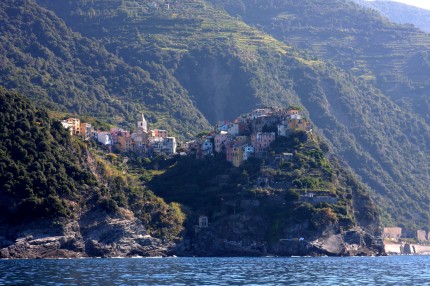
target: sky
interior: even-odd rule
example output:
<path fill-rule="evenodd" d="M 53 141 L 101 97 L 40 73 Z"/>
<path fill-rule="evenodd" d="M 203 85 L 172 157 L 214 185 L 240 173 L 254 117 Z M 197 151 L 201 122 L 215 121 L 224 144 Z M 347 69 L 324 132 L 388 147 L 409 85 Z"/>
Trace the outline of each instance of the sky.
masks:
<path fill-rule="evenodd" d="M 430 0 L 395 0 L 393 1 L 404 3 L 410 5 L 411 5 L 422 8 L 430 10 Z"/>

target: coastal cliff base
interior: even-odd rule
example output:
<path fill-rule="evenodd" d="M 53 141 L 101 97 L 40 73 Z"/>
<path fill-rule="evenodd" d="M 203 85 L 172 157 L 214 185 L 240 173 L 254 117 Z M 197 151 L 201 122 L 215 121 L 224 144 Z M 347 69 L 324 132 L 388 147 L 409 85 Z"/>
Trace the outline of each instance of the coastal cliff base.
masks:
<path fill-rule="evenodd" d="M 45 220 L 13 227 L 4 226 L 0 231 L 0 258 L 7 259 L 64 258 L 101 257 L 147 257 L 177 255 L 182 256 L 325 256 L 362 256 L 385 255 L 384 246 L 377 243 L 377 240 L 362 229 L 358 227 L 338 233 L 326 234 L 312 241 L 302 240 L 283 240 L 270 244 L 263 242 L 259 243 L 248 241 L 231 241 L 215 237 L 211 231 L 207 230 L 200 231 L 193 240 L 185 239 L 177 244 L 164 242 L 149 235 L 139 220 L 119 215 L 112 217 L 101 211 L 87 213 L 78 221 L 70 221 L 63 224 L 53 224 L 52 221 Z"/>
<path fill-rule="evenodd" d="M 182 244 L 182 248 L 177 248 L 177 255 L 185 256 L 189 255 L 200 256 L 326 256 L 378 256 L 385 255 L 383 244 L 377 239 L 369 234 L 360 227 L 355 228 L 337 233 L 327 233 L 314 240 L 296 239 L 282 239 L 275 243 L 259 242 L 254 242 L 247 239 L 241 240 L 227 240 L 216 237 L 208 230 L 200 231 L 193 241 L 187 241 Z"/>
<path fill-rule="evenodd" d="M 138 219 L 118 214 L 114 216 L 110 216 L 101 211 L 87 212 L 80 220 L 58 223 L 48 220 L 41 220 L 28 224 L 22 224 L 18 226 L 10 226 L 4 225 L 0 230 L 0 258 L 32 259 L 37 258 L 70 258 L 93 257 L 127 257 L 140 256 L 145 257 L 166 256 L 174 245 L 162 241 L 147 234 L 146 230 Z"/>

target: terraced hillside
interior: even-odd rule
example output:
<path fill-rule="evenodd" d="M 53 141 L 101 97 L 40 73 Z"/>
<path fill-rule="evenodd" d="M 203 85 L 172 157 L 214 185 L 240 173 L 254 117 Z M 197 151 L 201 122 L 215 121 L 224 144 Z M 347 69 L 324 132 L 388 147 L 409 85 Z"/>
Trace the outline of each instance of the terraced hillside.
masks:
<path fill-rule="evenodd" d="M 398 221 L 393 224 L 401 223 L 406 224 L 421 221 L 421 225 L 427 227 L 428 213 L 425 201 L 428 201 L 428 166 L 429 100 L 427 96 L 429 79 L 426 52 L 429 46 L 429 36 L 419 30 L 405 26 L 399 26 L 389 22 L 376 13 L 360 7 L 350 1 L 289 1 L 285 0 L 271 1 L 221 1 L 210 1 L 224 8 L 232 15 L 240 17 L 246 22 L 270 34 L 287 44 L 307 50 L 311 56 L 329 61 L 349 74 L 328 71 L 324 74 L 298 71 L 292 74 L 295 91 L 311 114 L 312 119 L 334 146 L 336 153 L 344 158 L 374 191 L 384 209 Z M 337 80 L 332 82 L 326 75 Z M 385 223 L 390 224 L 388 217 Z"/>
<path fill-rule="evenodd" d="M 354 74 L 318 59 L 315 53 L 298 50 L 243 22 L 234 14 L 240 12 L 244 20 L 261 19 L 257 27 L 269 29 L 276 24 L 272 13 L 282 14 L 280 3 L 295 4 L 287 10 L 297 16 L 284 25 L 297 32 L 290 35 L 303 45 L 317 45 L 316 39 L 328 37 L 321 46 L 321 56 L 329 52 L 334 54 L 332 61 L 342 67 L 356 64 L 350 55 L 365 47 L 358 46 L 329 49 L 325 46 L 349 37 L 357 37 L 359 26 L 343 31 L 338 26 L 347 24 L 356 18 L 369 25 L 369 37 L 377 37 L 370 28 L 374 25 L 376 30 L 389 31 L 387 27 L 398 29 L 375 14 L 369 14 L 354 4 L 343 1 L 303 1 L 297 3 L 290 1 L 254 1 L 246 4 L 242 1 L 216 1 L 215 6 L 205 1 L 155 1 L 151 2 L 108 0 L 84 1 L 56 1 L 40 0 L 36 3 L 52 11 L 41 9 L 34 1 L 7 0 L 8 4 L 3 6 L 7 21 L 17 21 L 21 30 L 32 29 L 34 21 L 22 21 L 32 16 L 22 12 L 28 9 L 65 27 L 61 34 L 69 34 L 87 44 L 81 53 L 74 52 L 68 61 L 64 60 L 57 69 L 65 74 L 76 66 L 79 75 L 85 74 L 91 84 L 94 78 L 101 90 L 106 90 L 105 95 L 122 101 L 123 110 L 109 110 L 118 116 L 131 117 L 133 111 L 142 110 L 150 113 L 150 120 L 187 138 L 220 119 L 228 119 L 262 105 L 284 106 L 288 104 L 302 105 L 319 131 L 329 140 L 333 152 L 351 166 L 371 188 L 385 214 L 384 223 L 426 226 L 430 224 L 429 202 L 430 196 L 427 191 L 430 132 L 428 124 L 407 104 L 398 103 L 373 85 L 382 79 L 365 56 Z M 62 102 L 73 96 L 54 92 L 45 96 L 53 99 L 54 107 L 73 110 L 72 106 L 65 106 Z M 9 46 L 8 50 L 17 49 L 27 56 L 26 43 L 21 37 L 29 38 L 32 34 L 17 34 L 19 41 Z M 30 91 L 39 90 L 44 93 L 48 87 L 36 84 L 27 77 L 22 81 Z M 3 69 L 3 82 L 11 81 L 17 87 L 22 87 L 10 71 Z M 87 59 L 102 49 L 109 60 L 104 62 L 102 57 L 88 63 Z M 12 60 L 12 71 L 19 67 L 25 72 L 29 65 L 20 66 L 20 60 Z M 91 88 L 85 85 L 70 82 L 65 86 L 73 86 L 79 91 Z M 226 4 L 230 15 L 218 8 L 218 4 Z M 72 39 L 67 47 L 79 47 L 80 43 Z M 377 49 L 372 60 L 384 59 Z M 122 65 L 128 73 L 110 68 Z M 45 48 L 56 56 L 55 46 Z M 343 13 L 348 7 L 357 13 Z M 409 34 L 405 27 L 398 35 Z M 34 33 L 45 35 L 58 33 L 53 30 L 48 33 Z M 315 27 L 305 24 L 304 20 L 314 23 Z M 425 104 L 420 104 L 423 111 L 427 108 Z M 356 43 L 358 39 L 351 39 L 349 43 Z M 96 116 L 101 115 L 96 108 L 94 112 Z M 305 34 L 301 40 L 300 29 Z M 13 24 L 6 28 L 13 31 Z M 40 40 L 34 36 L 34 43 Z M 49 60 L 44 65 L 49 68 Z M 420 32 L 413 30 L 419 37 Z"/>
<path fill-rule="evenodd" d="M 409 111 L 419 113 L 426 121 L 430 122 L 428 94 L 430 90 L 430 60 L 428 56 L 430 49 L 430 35 L 409 25 L 401 26 L 390 22 L 375 11 L 361 7 L 351 1 L 341 0 L 319 1 L 315 0 L 305 1 L 282 0 L 268 1 L 259 0 L 250 2 L 222 0 L 213 0 L 219 5 L 223 5 L 232 15 L 239 15 L 247 23 L 258 27 L 282 41 L 297 48 L 308 50 L 312 54 L 322 59 L 327 60 L 376 86 L 386 95 Z"/>
<path fill-rule="evenodd" d="M 168 6 L 166 1 L 143 2 L 135 1 L 37 1 L 60 15 L 72 29 L 92 39 L 101 41 L 109 51 L 123 59 L 130 66 L 142 68 L 151 74 L 158 69 L 165 69 L 169 74 L 169 79 L 173 82 L 179 82 L 188 92 L 191 99 L 211 123 L 228 118 L 232 119 L 238 112 L 243 113 L 261 104 L 286 104 L 288 91 L 277 83 L 272 83 L 275 88 L 261 92 L 257 85 L 271 80 L 265 71 L 267 62 L 261 56 L 269 52 L 270 57 L 279 57 L 288 53 L 299 60 L 307 61 L 286 45 L 232 17 L 202 1 L 170 1 Z"/>
<path fill-rule="evenodd" d="M 139 67 L 133 67 L 105 49 L 103 45 L 73 32 L 58 17 L 36 5 L 33 1 L 7 1 L 0 2 L 0 40 L 2 71 L 0 75 L 0 85 L 23 92 L 51 109 L 76 113 L 82 115 L 94 116 L 118 124 L 125 124 L 135 121 L 135 116 L 143 110 L 154 125 L 189 136 L 208 126 L 206 119 L 194 108 L 193 104 L 179 84 L 172 79 L 166 69 L 160 66 L 155 67 L 150 64 L 151 74 Z M 174 111 L 174 118 L 170 113 Z"/>

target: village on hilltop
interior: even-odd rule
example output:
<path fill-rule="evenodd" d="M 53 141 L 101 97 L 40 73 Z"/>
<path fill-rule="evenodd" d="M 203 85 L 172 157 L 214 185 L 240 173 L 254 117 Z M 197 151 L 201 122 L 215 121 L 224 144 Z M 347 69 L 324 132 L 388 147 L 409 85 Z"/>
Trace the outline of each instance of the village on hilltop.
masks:
<path fill-rule="evenodd" d="M 143 114 L 137 124 L 137 131 L 133 132 L 114 127 L 109 131 L 95 130 L 91 124 L 82 122 L 76 118 L 69 118 L 62 121 L 63 126 L 70 131 L 71 136 L 79 136 L 86 140 L 95 140 L 107 148 L 123 153 L 133 153 L 149 157 L 161 154 L 172 156 L 177 154 L 178 145 L 182 146 L 179 155 L 191 155 L 199 159 L 219 153 L 225 154 L 226 160 L 232 163 L 235 167 L 239 167 L 242 163 L 252 157 L 260 158 L 265 156 L 272 142 L 279 136 L 287 136 L 295 131 L 301 131 L 312 134 L 312 125 L 302 116 L 299 108 L 291 107 L 285 109 L 272 107 L 268 108 L 256 109 L 249 113 L 242 114 L 231 122 L 220 122 L 215 126 L 215 130 L 190 142 L 182 143 L 178 142 L 175 137 L 168 137 L 168 130 L 156 129 L 148 130 L 148 124 Z M 290 157 L 293 155 L 288 153 L 281 156 Z"/>
<path fill-rule="evenodd" d="M 312 136 L 312 125 L 302 116 L 300 108 L 290 107 L 285 109 L 272 107 L 257 109 L 239 116 L 231 122 L 218 122 L 213 131 L 208 132 L 189 142 L 178 142 L 175 137 L 170 137 L 167 130 L 159 129 L 148 129 L 148 124 L 143 114 L 137 123 L 135 133 L 115 127 L 108 131 L 95 130 L 91 124 L 82 122 L 76 118 L 69 118 L 62 121 L 63 126 L 69 130 L 71 136 L 78 136 L 86 140 L 95 140 L 110 151 L 116 151 L 122 153 L 133 154 L 137 156 L 152 157 L 162 154 L 166 156 L 194 156 L 197 160 L 217 154 L 221 154 L 236 167 L 240 166 L 251 157 L 262 158 L 266 156 L 270 148 L 271 143 L 278 137 L 285 137 L 296 131 L 303 131 Z M 430 234 L 423 230 L 408 230 L 397 227 L 385 227 L 382 232 L 382 238 L 388 243 L 405 243 L 411 239 L 422 244 L 430 244 Z M 314 191 L 300 195 L 300 201 L 313 204 L 322 203 L 337 203 L 337 197 L 326 194 L 318 194 Z M 292 160 L 294 155 L 290 153 L 276 154 L 277 159 L 284 161 Z M 259 177 L 256 183 L 260 186 L 266 186 L 270 185 L 269 179 L 265 177 Z M 202 216 L 207 221 L 207 217 Z"/>

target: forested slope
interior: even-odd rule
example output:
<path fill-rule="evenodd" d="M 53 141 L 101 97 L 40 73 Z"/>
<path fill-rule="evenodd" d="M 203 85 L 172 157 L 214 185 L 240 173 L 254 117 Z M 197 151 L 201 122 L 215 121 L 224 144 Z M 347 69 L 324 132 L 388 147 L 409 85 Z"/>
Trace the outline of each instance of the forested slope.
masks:
<path fill-rule="evenodd" d="M 336 153 L 342 156 L 377 194 L 384 209 L 403 224 L 419 222 L 423 227 L 428 225 L 429 214 L 427 208 L 429 197 L 427 190 L 428 181 L 429 121 L 429 100 L 428 95 L 429 86 L 427 53 L 430 41 L 429 35 L 409 26 L 400 26 L 390 22 L 375 12 L 348 1 L 341 0 L 321 1 L 295 1 L 285 0 L 263 1 L 241 1 L 215 0 L 211 2 L 224 8 L 232 15 L 241 17 L 245 22 L 266 32 L 285 43 L 308 51 L 310 56 L 330 62 L 344 72 L 305 72 L 297 71 L 295 78 L 295 89 L 303 103 L 312 115 L 312 119 L 323 131 L 336 148 Z M 327 78 L 324 74 L 329 74 L 334 81 Z"/>
<path fill-rule="evenodd" d="M 1 39 L 0 44 L 2 68 L 0 82 L 4 87 L 21 91 L 51 109 L 66 111 L 93 116 L 112 122 L 125 124 L 135 121 L 136 114 L 144 111 L 149 119 L 158 126 L 190 135 L 207 126 L 207 122 L 195 108 L 186 95 L 186 91 L 174 81 L 163 66 L 156 66 L 151 69 L 151 74 L 139 67 L 132 67 L 105 49 L 103 45 L 73 32 L 56 15 L 41 8 L 32 1 L 9 0 L 0 2 L 0 23 Z"/>
<path fill-rule="evenodd" d="M 32 1 L 8 0 L 1 3 L 3 61 L 6 65 L 1 74 L 2 85 L 20 89 L 51 108 L 92 115 L 120 122 L 134 122 L 135 112 L 144 110 L 153 124 L 188 138 L 219 120 L 228 119 L 262 105 L 283 106 L 290 104 L 302 105 L 321 134 L 328 138 L 335 154 L 345 160 L 372 190 L 386 214 L 385 222 L 427 226 L 430 218 L 428 208 L 430 196 L 427 192 L 430 133 L 426 92 L 428 85 L 426 61 L 421 61 L 422 52 L 430 41 L 427 35 L 415 29 L 396 26 L 376 14 L 347 1 L 201 1 L 154 1 L 150 3 L 137 1 Z M 33 55 L 33 45 L 43 47 Z M 414 59 L 424 65 L 417 70 Z M 225 7 L 229 14 L 219 7 Z"/>
<path fill-rule="evenodd" d="M 404 109 L 410 112 L 420 114 L 426 121 L 430 123 L 428 93 L 430 89 L 430 80 L 427 75 L 430 71 L 430 62 L 427 54 L 430 49 L 430 35 L 411 26 L 399 25 L 392 23 L 373 10 L 361 7 L 351 1 L 343 0 L 333 0 L 321 2 L 316 0 L 302 1 L 283 0 L 265 1 L 261 0 L 249 2 L 242 1 L 214 0 L 213 2 L 224 7 L 233 15 L 239 15 L 248 24 L 257 26 L 277 39 L 287 44 L 298 48 L 307 50 L 313 55 L 332 62 L 337 66 L 344 69 L 374 85 Z"/>
<path fill-rule="evenodd" d="M 119 214 L 130 212 L 129 217 L 133 217 L 133 212 L 140 221 L 143 232 L 145 227 L 152 228 L 151 235 L 173 240 L 182 231 L 182 213 L 178 206 L 166 204 L 163 200 L 155 196 L 132 178 L 116 170 L 110 162 L 102 156 L 90 153 L 85 143 L 76 138 L 70 137 L 69 133 L 59 121 L 52 120 L 45 109 L 35 107 L 28 98 L 0 87 L 0 221 L 3 226 L 16 227 L 22 224 L 47 220 L 62 224 L 92 220 L 83 218 L 89 213 L 101 211 L 109 214 L 114 217 Z M 6 234 L 14 236 L 11 229 L 0 228 L 0 237 Z M 3 237 L 0 241 L 0 247 L 5 243 Z"/>
<path fill-rule="evenodd" d="M 1 87 L 0 92 L 0 153 L 0 189 L 1 219 L 15 220 L 36 219 L 42 217 L 71 217 L 76 209 L 72 208 L 78 200 L 82 191 L 92 189 L 98 184 L 90 171 L 82 168 L 79 156 L 74 155 L 81 153 L 81 146 L 72 143 L 68 133 L 59 122 L 54 122 L 49 118 L 46 110 L 36 109 L 29 100 L 20 95 L 8 92 Z"/>

